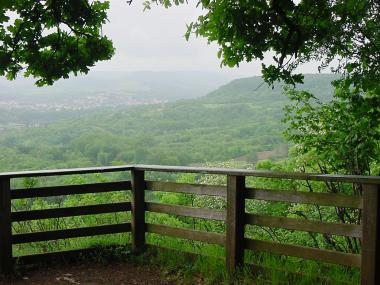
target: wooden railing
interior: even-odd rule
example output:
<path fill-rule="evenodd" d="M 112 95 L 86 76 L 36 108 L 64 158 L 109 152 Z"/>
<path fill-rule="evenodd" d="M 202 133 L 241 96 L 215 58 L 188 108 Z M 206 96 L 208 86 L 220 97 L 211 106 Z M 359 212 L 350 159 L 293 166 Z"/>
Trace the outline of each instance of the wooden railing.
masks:
<path fill-rule="evenodd" d="M 379 284 L 379 204 L 379 191 L 380 177 L 374 176 L 325 175 L 298 173 L 283 173 L 267 171 L 209 168 L 137 165 L 111 167 L 4 173 L 0 174 L 0 265 L 3 273 L 11 273 L 15 260 L 12 253 L 12 245 L 25 243 L 108 234 L 131 232 L 133 250 L 138 253 L 145 249 L 145 232 L 221 245 L 226 248 L 226 266 L 231 271 L 243 264 L 245 249 L 266 252 L 361 268 L 361 285 Z M 361 224 L 334 223 L 245 213 L 246 200 L 250 199 L 361 209 Z M 252 225 L 359 238 L 361 245 L 361 254 L 354 254 L 316 248 L 245 238 L 245 225 Z M 62 208 L 11 212 L 11 200 L 18 199 L 116 191 L 132 190 L 131 201 L 121 201 L 113 203 Z M 81 228 L 17 234 L 12 234 L 12 223 L 33 220 L 121 212 L 131 211 L 131 223 L 124 223 Z M 250 188 L 246 186 L 246 177 L 257 177 L 361 184 L 362 196 L 354 196 L 332 193 L 303 192 L 280 190 Z M 131 181 L 123 181 L 91 184 L 44 187 L 29 189 L 11 189 L 11 179 L 27 177 L 56 176 L 120 171 L 131 173 Z M 145 191 L 159 191 L 225 197 L 227 204 L 226 210 L 211 209 L 146 202 Z M 145 212 L 163 213 L 225 222 L 226 234 L 145 223 Z M 227 186 L 203 185 L 153 181 L 145 180 L 145 172 L 195 173 L 204 174 L 214 174 L 227 176 Z M 46 257 L 52 253 L 18 257 L 18 259 L 32 261 Z"/>

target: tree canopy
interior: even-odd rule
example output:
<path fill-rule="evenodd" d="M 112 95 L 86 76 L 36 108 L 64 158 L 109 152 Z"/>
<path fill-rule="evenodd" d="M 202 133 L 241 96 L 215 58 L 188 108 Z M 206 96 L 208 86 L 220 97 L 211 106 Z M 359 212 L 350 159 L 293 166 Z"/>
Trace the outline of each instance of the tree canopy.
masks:
<path fill-rule="evenodd" d="M 379 145 L 380 139 L 380 98 L 376 96 L 366 97 L 345 89 L 338 89 L 333 99 L 327 102 L 323 102 L 309 92 L 291 89 L 287 89 L 287 94 L 293 102 L 285 108 L 285 115 L 284 120 L 288 126 L 285 135 L 288 140 L 296 143 L 296 151 L 300 156 L 304 155 L 318 167 L 315 171 L 326 173 L 340 173 L 360 175 L 373 174 L 374 165 L 379 163 L 380 149 Z M 339 94 L 347 92 L 350 94 Z"/>
<path fill-rule="evenodd" d="M 87 73 L 90 67 L 94 65 L 97 61 L 110 59 L 114 53 L 114 49 L 111 40 L 102 34 L 102 25 L 106 22 L 109 5 L 108 1 L 66 0 L 48 0 L 44 1 L 24 0 L 1 0 L 0 7 L 0 75 L 6 75 L 8 79 L 13 79 L 23 70 L 26 76 L 32 76 L 38 79 L 36 85 L 50 85 L 60 78 L 67 78 L 70 73 Z"/>
<path fill-rule="evenodd" d="M 302 82 L 302 74 L 294 74 L 295 69 L 302 63 L 313 61 L 319 62 L 319 70 L 330 66 L 334 72 L 348 75 L 346 84 L 352 84 L 366 91 L 375 88 L 379 92 L 377 83 L 380 78 L 380 2 L 375 0 L 303 0 L 299 1 L 283 0 L 252 0 L 244 1 L 222 0 L 199 0 L 198 5 L 206 12 L 188 26 L 188 36 L 192 33 L 205 37 L 211 42 L 216 42 L 220 47 L 219 54 L 223 65 L 232 66 L 237 66 L 240 62 L 258 59 L 262 60 L 267 52 L 272 52 L 274 64 L 267 66 L 263 64 L 263 75 L 267 82 L 272 83 L 279 79 L 291 84 Z M 145 2 L 146 7 L 150 7 L 152 3 L 161 4 L 166 7 L 183 4 L 186 0 L 151 0 Z"/>

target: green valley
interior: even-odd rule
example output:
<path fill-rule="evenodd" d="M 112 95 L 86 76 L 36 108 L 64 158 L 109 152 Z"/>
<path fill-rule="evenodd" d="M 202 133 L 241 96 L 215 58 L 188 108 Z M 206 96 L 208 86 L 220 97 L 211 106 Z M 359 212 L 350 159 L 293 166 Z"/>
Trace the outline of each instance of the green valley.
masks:
<path fill-rule="evenodd" d="M 282 93 L 282 86 L 276 86 L 272 89 L 263 84 L 260 76 L 235 80 L 200 98 L 182 100 L 171 103 L 124 107 L 107 108 L 82 114 L 71 119 L 64 119 L 38 127 L 7 131 L 3 131 L 0 140 L 1 153 L 0 166 L 2 171 L 29 169 L 38 169 L 136 163 L 178 165 L 202 164 L 208 162 L 236 160 L 252 163 L 256 161 L 258 153 L 266 151 L 261 157 L 286 157 L 286 143 L 282 136 L 283 126 L 281 122 L 284 106 L 290 101 Z M 330 83 L 334 77 L 330 75 L 307 75 L 303 88 L 312 91 L 324 100 L 331 98 L 332 90 Z"/>

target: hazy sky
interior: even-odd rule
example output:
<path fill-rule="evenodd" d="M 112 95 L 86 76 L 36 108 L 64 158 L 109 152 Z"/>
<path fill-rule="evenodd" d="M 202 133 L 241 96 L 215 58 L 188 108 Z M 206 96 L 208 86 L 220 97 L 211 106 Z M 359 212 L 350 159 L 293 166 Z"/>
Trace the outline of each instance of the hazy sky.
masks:
<path fill-rule="evenodd" d="M 151 10 L 143 12 L 143 0 L 133 0 L 132 5 L 128 5 L 125 0 L 109 0 L 111 4 L 110 10 L 108 11 L 109 21 L 104 27 L 103 32 L 113 41 L 117 52 L 111 60 L 98 63 L 90 70 L 94 71 L 197 71 L 217 73 L 231 80 L 237 78 L 261 75 L 261 62 L 257 61 L 248 63 L 241 63 L 239 68 L 220 67 L 220 61 L 217 57 L 218 48 L 216 44 L 208 44 L 205 38 L 196 38 L 193 34 L 188 42 L 185 38 L 186 24 L 196 20 L 202 12 L 201 8 L 196 8 L 193 0 L 191 4 L 166 9 L 161 6 L 152 6 Z M 308 63 L 297 70 L 303 73 L 318 73 L 317 63 Z M 263 61 L 267 64 L 272 62 L 270 55 Z M 20 80 L 15 80 L 12 84 L 17 84 Z M 26 81 L 20 75 L 18 79 Z M 29 79 L 31 85 L 33 80 Z"/>
<path fill-rule="evenodd" d="M 196 71 L 196 70 L 227 73 L 233 77 L 260 75 L 261 62 L 244 63 L 238 68 L 231 69 L 226 67 L 220 68 L 220 61 L 216 55 L 218 49 L 216 45 L 208 45 L 206 39 L 193 37 L 187 42 L 184 37 L 186 29 L 186 24 L 196 19 L 201 11 L 192 4 L 166 9 L 156 5 L 149 11 L 143 12 L 143 6 L 142 1 L 134 0 L 130 7 L 124 0 L 110 0 L 111 6 L 109 13 L 109 22 L 105 27 L 104 32 L 112 39 L 117 50 L 114 58 L 110 61 L 98 63 L 95 69 L 104 71 L 113 70 L 133 71 L 144 70 L 162 71 L 187 70 Z M 306 73 L 317 73 L 316 64 L 310 64 L 300 69 Z"/>

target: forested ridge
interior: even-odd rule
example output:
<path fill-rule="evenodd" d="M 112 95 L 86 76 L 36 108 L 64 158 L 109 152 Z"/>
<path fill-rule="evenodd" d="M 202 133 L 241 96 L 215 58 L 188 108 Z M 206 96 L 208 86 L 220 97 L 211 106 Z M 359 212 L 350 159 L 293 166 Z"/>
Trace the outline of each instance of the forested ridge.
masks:
<path fill-rule="evenodd" d="M 284 126 L 281 122 L 283 115 L 283 107 L 290 101 L 283 93 L 283 87 L 277 84 L 273 89 L 264 84 L 260 76 L 235 80 L 200 98 L 178 101 L 174 103 L 148 105 L 129 107 L 104 109 L 71 119 L 66 119 L 35 128 L 28 128 L 3 132 L 0 138 L 1 155 L 0 166 L 2 171 L 29 169 L 54 168 L 137 163 L 179 165 L 199 164 L 209 162 L 224 161 L 237 159 L 252 163 L 257 160 L 257 152 L 270 151 L 286 144 L 282 136 Z M 330 83 L 336 75 L 306 75 L 305 82 L 302 88 L 311 91 L 324 101 L 331 98 L 333 92 Z M 284 156 L 284 150 L 277 155 Z"/>

